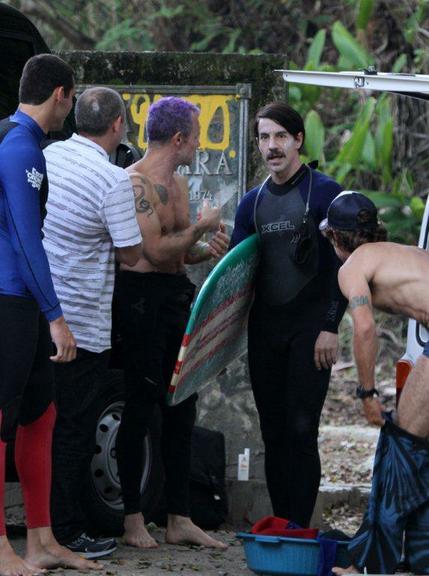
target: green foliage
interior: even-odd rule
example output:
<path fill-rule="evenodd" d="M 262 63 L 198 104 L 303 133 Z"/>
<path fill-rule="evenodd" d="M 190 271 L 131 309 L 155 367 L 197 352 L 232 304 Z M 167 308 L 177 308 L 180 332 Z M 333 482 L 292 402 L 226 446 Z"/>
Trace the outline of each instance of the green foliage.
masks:
<path fill-rule="evenodd" d="M 374 63 L 372 58 L 365 49 L 350 33 L 341 22 L 337 21 L 332 25 L 332 39 L 340 54 L 340 66 L 344 66 L 345 68 L 358 69 L 365 68 Z"/>
<path fill-rule="evenodd" d="M 304 68 L 306 70 L 316 70 L 321 68 L 320 62 L 326 40 L 326 32 L 323 28 L 314 36 L 309 47 Z M 305 102 L 306 110 L 310 110 L 320 98 L 321 90 L 318 86 L 304 85 L 300 85 L 299 90 L 296 94 L 297 98 L 303 102 Z"/>
<path fill-rule="evenodd" d="M 118 49 L 126 49 L 130 41 L 133 43 L 139 43 L 142 50 L 147 50 L 151 48 L 151 44 L 149 39 L 140 28 L 133 26 L 133 21 L 130 19 L 126 19 L 114 26 L 107 29 L 101 39 L 96 45 L 96 49 L 101 50 L 107 50 L 114 46 Z"/>
<path fill-rule="evenodd" d="M 362 92 L 358 99 L 352 92 L 304 85 L 291 85 L 289 93 L 290 102 L 304 115 L 306 131 L 305 159 L 318 159 L 321 169 L 330 174 L 347 188 L 362 190 L 372 198 L 380 210 L 380 214 L 392 240 L 409 243 L 416 243 L 426 202 L 416 194 L 412 174 L 405 168 L 398 174 L 394 174 L 394 120 L 392 108 L 392 96 L 384 94 L 364 99 Z M 333 24 L 331 31 L 332 40 L 338 51 L 336 67 L 323 62 L 323 51 L 327 38 L 318 32 L 312 40 L 307 54 L 305 68 L 318 70 L 337 69 L 362 69 L 371 64 L 374 60 L 362 45 L 348 30 L 338 21 Z M 356 28 L 362 30 L 366 28 L 374 12 L 375 2 L 361 0 L 358 8 Z M 336 123 L 326 126 L 317 110 L 323 110 L 326 106 L 344 108 L 343 123 L 339 122 L 341 111 L 336 116 Z M 392 65 L 393 72 L 401 72 L 407 65 L 407 54 L 401 53 Z M 420 13 L 413 16 L 413 22 L 422 18 Z"/>
<path fill-rule="evenodd" d="M 374 0 L 357 0 L 305 2 L 301 0 L 210 0 L 144 0 L 14 0 L 3 0 L 23 11 L 36 23 L 52 49 L 77 49 L 236 52 L 243 54 L 284 53 L 292 60 L 287 67 L 299 69 L 329 71 L 362 69 L 374 64 L 382 71 L 429 73 L 428 26 L 429 0 L 416 0 L 381 2 Z M 395 119 L 399 109 L 392 108 L 393 96 L 375 94 L 375 98 L 367 98 L 361 91 L 358 96 L 352 91 L 293 84 L 289 88 L 289 102 L 304 116 L 307 135 L 304 152 L 309 160 L 318 159 L 321 169 L 334 176 L 345 186 L 371 192 L 381 208 L 382 216 L 394 237 L 406 241 L 416 241 L 424 203 L 415 190 L 419 188 L 408 171 L 402 169 L 402 158 L 395 149 L 400 138 L 394 130 L 399 129 Z M 422 170 L 413 170 L 422 185 L 427 169 L 426 164 Z M 418 136 L 427 132 L 419 127 Z"/>
<path fill-rule="evenodd" d="M 374 0 L 360 0 L 359 3 L 358 14 L 356 20 L 356 27 L 361 30 L 365 30 L 371 17 L 374 10 L 375 6 Z"/>
<path fill-rule="evenodd" d="M 390 193 L 383 192 L 365 191 L 368 196 L 373 200 L 379 210 L 380 216 L 387 229 L 390 241 L 402 242 L 412 244 L 416 243 L 416 238 L 422 219 L 425 207 L 424 201 L 413 193 L 413 180 L 412 176 L 408 170 L 404 169 L 394 180 Z"/>
<path fill-rule="evenodd" d="M 420 27 L 429 13 L 429 6 L 427 0 L 419 0 L 417 4 L 417 9 L 412 12 L 406 20 L 404 24 L 404 35 L 406 40 L 411 44 L 415 42 Z"/>
<path fill-rule="evenodd" d="M 400 73 L 406 65 L 407 63 L 407 58 L 405 54 L 401 54 L 395 61 L 392 67 L 392 72 L 396 73 Z"/>
<path fill-rule="evenodd" d="M 305 143 L 305 149 L 308 157 L 312 160 L 317 160 L 320 162 L 324 162 L 324 155 L 323 157 L 325 138 L 325 128 L 319 115 L 314 109 L 307 114 L 305 121 L 305 130 L 306 134 Z"/>
<path fill-rule="evenodd" d="M 305 67 L 306 70 L 316 69 L 319 67 L 323 50 L 325 45 L 326 39 L 326 30 L 321 28 L 314 37 L 312 41 L 308 51 L 307 56 Z"/>
<path fill-rule="evenodd" d="M 379 100 L 377 104 L 377 112 L 378 122 L 375 133 L 375 149 L 376 165 L 381 174 L 383 188 L 392 181 L 392 163 L 393 141 L 393 122 L 390 101 L 385 93 Z"/>
<path fill-rule="evenodd" d="M 343 183 L 347 175 L 352 168 L 359 168 L 362 158 L 367 134 L 374 111 L 376 102 L 374 98 L 369 98 L 361 110 L 355 123 L 350 137 L 339 152 L 332 164 L 336 169 L 336 177 L 339 182 Z"/>

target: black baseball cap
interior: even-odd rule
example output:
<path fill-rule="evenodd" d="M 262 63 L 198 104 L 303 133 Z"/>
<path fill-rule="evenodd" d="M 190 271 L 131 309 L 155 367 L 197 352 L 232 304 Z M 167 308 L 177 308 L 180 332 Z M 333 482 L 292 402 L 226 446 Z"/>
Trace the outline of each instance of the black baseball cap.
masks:
<path fill-rule="evenodd" d="M 359 230 L 373 230 L 377 228 L 378 224 L 377 209 L 373 202 L 366 196 L 360 192 L 350 191 L 342 191 L 331 203 L 327 211 L 327 217 L 320 224 L 318 229 L 322 231 L 328 228 L 348 231 Z"/>

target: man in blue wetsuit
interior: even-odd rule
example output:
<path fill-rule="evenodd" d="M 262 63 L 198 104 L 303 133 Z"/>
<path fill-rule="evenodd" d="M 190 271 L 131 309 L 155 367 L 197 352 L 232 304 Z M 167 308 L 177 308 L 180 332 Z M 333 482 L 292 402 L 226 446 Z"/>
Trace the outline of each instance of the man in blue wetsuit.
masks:
<path fill-rule="evenodd" d="M 0 319 L 2 330 L 0 342 L 0 416 L 1 420 L 0 463 L 0 574 L 27 576 L 40 573 L 41 569 L 62 566 L 84 569 L 99 568 L 98 564 L 79 557 L 57 543 L 52 534 L 49 510 L 52 432 L 55 420 L 53 373 L 53 362 L 67 362 L 73 359 L 76 353 L 75 341 L 65 321 L 52 282 L 47 258 L 43 248 L 41 232 L 48 190 L 45 163 L 40 144 L 48 131 L 61 129 L 65 118 L 71 109 L 74 90 L 73 72 L 69 66 L 58 57 L 48 54 L 32 57 L 24 68 L 20 82 L 19 97 L 20 104 L 16 114 L 0 122 Z M 6 442 L 15 437 L 15 461 L 22 488 L 26 513 L 28 533 L 26 557 L 22 559 L 14 552 L 6 536 L 3 504 Z"/>
<path fill-rule="evenodd" d="M 342 191 L 335 181 L 301 162 L 299 154 L 304 142 L 305 132 L 302 118 L 294 109 L 282 102 L 272 102 L 257 112 L 254 127 L 256 141 L 269 174 L 268 181 L 245 195 L 238 208 L 231 247 L 257 231 L 261 240 L 261 261 L 257 272 L 255 298 L 249 317 L 248 342 L 249 370 L 265 448 L 265 472 L 274 515 L 294 521 L 304 527 L 309 525 L 317 496 L 321 473 L 317 439 L 320 415 L 328 388 L 331 368 L 337 356 L 337 329 L 347 303 L 339 291 L 336 278 L 339 262 L 332 248 L 318 230 L 319 222 L 324 218 L 330 201 Z"/>

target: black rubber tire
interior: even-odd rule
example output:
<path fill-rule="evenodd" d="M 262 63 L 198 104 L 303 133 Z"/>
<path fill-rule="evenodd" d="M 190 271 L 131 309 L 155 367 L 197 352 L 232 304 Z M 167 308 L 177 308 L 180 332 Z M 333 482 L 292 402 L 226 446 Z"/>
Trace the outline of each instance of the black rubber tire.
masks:
<path fill-rule="evenodd" d="M 91 465 L 90 471 L 86 479 L 82 497 L 82 504 L 94 532 L 109 535 L 121 535 L 123 531 L 123 507 L 119 480 L 117 471 L 115 441 L 123 406 L 124 397 L 123 374 L 121 370 L 111 370 L 99 404 L 96 438 L 96 450 Z M 148 522 L 156 509 L 163 492 L 164 475 L 160 449 L 161 427 L 161 413 L 157 411 L 149 427 L 144 448 L 144 467 L 141 490 L 141 509 Z"/>

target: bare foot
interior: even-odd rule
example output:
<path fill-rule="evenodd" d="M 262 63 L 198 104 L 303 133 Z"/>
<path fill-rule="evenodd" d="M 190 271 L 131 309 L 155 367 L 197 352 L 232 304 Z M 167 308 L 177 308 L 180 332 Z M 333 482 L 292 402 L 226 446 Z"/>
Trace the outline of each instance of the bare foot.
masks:
<path fill-rule="evenodd" d="M 5 536 L 0 537 L 0 576 L 33 576 L 44 573 L 46 571 L 27 562 L 18 556 L 13 549 Z"/>
<path fill-rule="evenodd" d="M 334 567 L 332 570 L 333 574 L 337 575 L 335 576 L 340 576 L 344 574 L 352 574 L 350 573 L 358 574 L 359 570 L 353 566 L 352 565 L 347 568 Z"/>
<path fill-rule="evenodd" d="M 145 525 L 143 516 L 140 512 L 135 514 L 126 514 L 124 521 L 124 533 L 122 540 L 124 544 L 140 548 L 158 548 L 158 543 L 149 533 Z"/>
<path fill-rule="evenodd" d="M 165 541 L 170 544 L 193 544 L 211 548 L 224 549 L 229 548 L 226 544 L 211 537 L 192 522 L 190 518 L 176 515 L 169 515 Z"/>
<path fill-rule="evenodd" d="M 26 562 L 36 567 L 50 569 L 62 567 L 63 568 L 72 568 L 84 571 L 91 570 L 101 570 L 103 565 L 93 561 L 84 558 L 62 546 L 55 540 L 50 528 L 37 528 L 28 531 Z"/>

